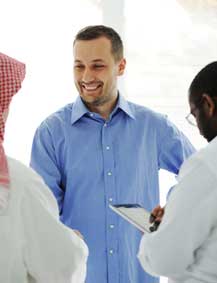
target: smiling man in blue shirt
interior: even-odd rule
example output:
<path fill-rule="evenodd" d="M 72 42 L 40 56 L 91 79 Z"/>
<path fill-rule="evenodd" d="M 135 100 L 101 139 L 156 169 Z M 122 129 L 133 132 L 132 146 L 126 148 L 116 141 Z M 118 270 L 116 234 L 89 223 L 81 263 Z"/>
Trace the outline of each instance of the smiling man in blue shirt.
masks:
<path fill-rule="evenodd" d="M 76 101 L 64 107 L 47 118 L 38 128 L 33 141 L 31 162 L 31 166 L 40 174 L 56 196 L 59 206 L 61 220 L 68 226 L 80 231 L 89 247 L 89 256 L 86 283 L 157 283 L 158 279 L 147 274 L 143 271 L 136 256 L 141 238 L 140 232 L 119 217 L 108 208 L 110 203 L 138 203 L 151 211 L 159 202 L 159 193 L 158 172 L 161 167 L 177 175 L 182 162 L 195 150 L 184 135 L 164 116 L 146 108 L 127 101 L 119 94 L 117 86 L 117 78 L 124 73 L 126 62 L 123 55 L 123 45 L 119 36 L 113 29 L 103 26 L 91 26 L 83 29 L 76 36 L 74 43 L 74 79 L 79 95 Z"/>

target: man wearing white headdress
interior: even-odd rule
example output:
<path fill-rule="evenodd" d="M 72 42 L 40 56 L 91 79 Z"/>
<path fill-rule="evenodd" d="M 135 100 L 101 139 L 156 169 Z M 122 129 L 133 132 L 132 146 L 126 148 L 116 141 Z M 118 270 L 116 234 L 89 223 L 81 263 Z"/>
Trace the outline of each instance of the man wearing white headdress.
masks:
<path fill-rule="evenodd" d="M 27 283 L 31 282 L 38 283 L 84 283 L 86 272 L 86 263 L 88 252 L 87 246 L 77 233 L 64 226 L 58 219 L 58 209 L 55 199 L 42 180 L 35 172 L 14 159 L 6 157 L 3 145 L 5 124 L 7 118 L 9 106 L 13 95 L 17 93 L 25 76 L 25 65 L 22 63 L 1 53 L 0 54 L 0 283 Z"/>

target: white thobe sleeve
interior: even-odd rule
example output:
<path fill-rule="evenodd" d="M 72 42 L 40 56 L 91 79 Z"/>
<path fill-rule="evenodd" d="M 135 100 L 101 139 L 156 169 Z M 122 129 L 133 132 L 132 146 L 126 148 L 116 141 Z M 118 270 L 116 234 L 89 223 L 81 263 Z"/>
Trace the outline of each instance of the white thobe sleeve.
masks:
<path fill-rule="evenodd" d="M 144 234 L 140 244 L 138 257 L 143 268 L 149 273 L 156 276 L 165 276 L 175 280 L 179 280 L 182 282 L 187 278 L 189 269 L 194 262 L 195 252 L 201 245 L 208 236 L 210 232 L 210 228 L 216 220 L 216 216 L 213 217 L 213 211 L 215 211 L 217 195 L 217 190 L 212 189 L 216 187 L 216 176 L 206 167 L 207 166 L 195 158 L 185 165 L 178 179 L 178 184 L 171 193 L 170 197 L 165 209 L 165 214 L 161 223 L 157 231 L 149 234 Z"/>
<path fill-rule="evenodd" d="M 73 231 L 62 224 L 59 220 L 58 209 L 56 201 L 49 189 L 45 185 L 41 179 L 35 174 L 31 181 L 28 185 L 29 189 L 25 191 L 21 206 L 22 208 L 21 214 L 23 226 L 23 236 L 25 240 L 23 250 L 24 248 L 24 259 L 29 275 L 32 279 L 32 282 L 43 283 L 82 283 L 85 281 L 86 271 L 86 264 L 88 253 L 88 249 L 84 241 L 77 236 Z"/>

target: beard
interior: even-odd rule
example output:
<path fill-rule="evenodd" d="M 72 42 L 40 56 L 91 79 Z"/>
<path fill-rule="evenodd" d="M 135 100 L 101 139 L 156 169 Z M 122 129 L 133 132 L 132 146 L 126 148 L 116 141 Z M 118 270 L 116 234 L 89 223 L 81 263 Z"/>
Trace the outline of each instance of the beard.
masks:
<path fill-rule="evenodd" d="M 201 108 L 200 114 L 198 118 L 198 127 L 201 135 L 209 142 L 214 139 L 217 135 L 216 126 L 217 121 L 213 121 L 216 119 L 208 117 L 207 116 L 204 110 L 202 109 Z"/>
<path fill-rule="evenodd" d="M 91 101 L 88 101 L 87 98 L 86 100 L 84 96 L 81 96 L 82 101 L 88 106 L 88 105 L 96 107 L 104 105 L 108 102 L 111 101 L 112 96 L 109 93 L 108 95 L 100 97 L 98 97 Z"/>
<path fill-rule="evenodd" d="M 93 93 L 85 91 L 80 82 L 77 86 L 77 89 L 79 93 L 81 98 L 85 105 L 92 107 L 97 107 L 102 106 L 106 104 L 111 101 L 113 101 L 117 98 L 118 94 L 115 84 L 109 90 L 103 88 L 105 87 L 103 83 L 102 82 L 99 86 L 99 90 L 98 92 L 96 88 L 96 92 L 93 91 Z"/>
<path fill-rule="evenodd" d="M 203 131 L 203 135 L 205 139 L 209 142 L 211 142 L 217 135 L 216 129 L 215 129 L 211 126 L 210 125 L 205 129 Z"/>

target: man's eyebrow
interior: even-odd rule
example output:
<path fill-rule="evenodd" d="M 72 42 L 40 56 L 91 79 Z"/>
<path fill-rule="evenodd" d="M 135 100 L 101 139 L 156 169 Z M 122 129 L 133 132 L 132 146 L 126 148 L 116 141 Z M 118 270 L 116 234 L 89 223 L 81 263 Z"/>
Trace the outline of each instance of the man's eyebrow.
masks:
<path fill-rule="evenodd" d="M 104 60 L 100 59 L 95 59 L 91 62 L 97 63 L 98 62 L 104 62 Z"/>
<path fill-rule="evenodd" d="M 106 62 L 102 59 L 95 59 L 90 62 L 96 63 L 99 62 Z M 76 59 L 73 61 L 76 63 L 82 63 L 82 60 Z"/>
<path fill-rule="evenodd" d="M 77 59 L 75 59 L 74 62 L 77 63 L 82 63 L 82 61 Z"/>

